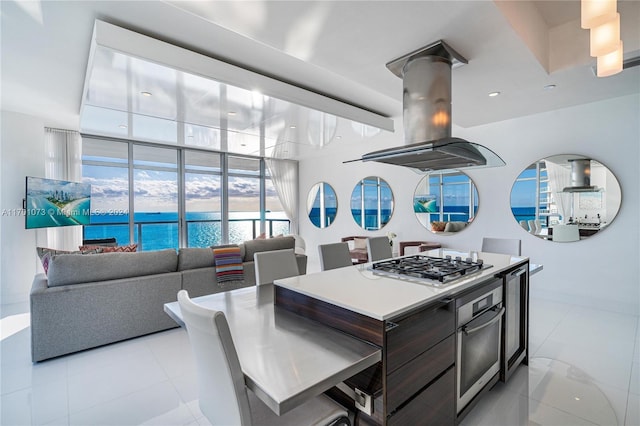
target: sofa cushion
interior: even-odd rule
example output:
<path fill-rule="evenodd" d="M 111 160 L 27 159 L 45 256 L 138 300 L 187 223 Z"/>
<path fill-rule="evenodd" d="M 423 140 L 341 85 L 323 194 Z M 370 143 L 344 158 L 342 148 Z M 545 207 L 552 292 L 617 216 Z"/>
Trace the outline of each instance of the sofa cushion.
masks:
<path fill-rule="evenodd" d="M 246 241 L 244 243 L 245 253 L 243 258 L 245 262 L 249 261 L 253 261 L 253 257 L 254 253 L 259 252 L 276 250 L 291 249 L 295 249 L 295 238 L 291 236 L 287 236 L 285 237 L 281 237 L 265 239 L 258 239 Z"/>
<path fill-rule="evenodd" d="M 49 287 L 118 279 L 173 272 L 177 271 L 177 255 L 175 250 L 171 249 L 166 250 L 130 253 L 108 253 L 97 256 L 90 256 L 71 254 L 52 257 L 49 267 L 48 282 Z"/>
<path fill-rule="evenodd" d="M 445 228 L 444 227 L 444 232 L 458 232 L 462 230 L 467 226 L 467 222 L 447 222 Z"/>
<path fill-rule="evenodd" d="M 180 248 L 178 254 L 178 271 L 210 267 L 214 266 L 214 260 L 212 248 Z"/>

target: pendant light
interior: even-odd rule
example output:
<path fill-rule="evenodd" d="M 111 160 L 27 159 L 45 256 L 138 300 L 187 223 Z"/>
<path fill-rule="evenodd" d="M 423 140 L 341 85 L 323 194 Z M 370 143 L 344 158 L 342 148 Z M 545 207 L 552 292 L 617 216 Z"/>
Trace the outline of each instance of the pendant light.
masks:
<path fill-rule="evenodd" d="M 620 14 L 616 13 L 613 18 L 608 20 L 597 26 L 591 28 L 590 33 L 590 53 L 592 57 L 597 57 L 609 54 L 617 50 L 620 43 Z"/>
<path fill-rule="evenodd" d="M 623 44 L 620 40 L 618 48 L 613 52 L 602 56 L 598 56 L 597 61 L 597 77 L 605 77 L 613 75 L 618 73 L 622 71 L 623 67 Z"/>
<path fill-rule="evenodd" d="M 584 29 L 590 29 L 614 18 L 614 17 L 617 12 L 617 5 L 616 0 L 581 0 L 581 27 Z"/>
<path fill-rule="evenodd" d="M 617 11 L 617 0 L 581 0 L 581 26 L 586 29 L 590 29 L 590 55 L 597 58 L 597 71 L 596 73 L 598 77 L 607 77 L 618 73 L 623 70 L 623 45 L 620 36 L 620 15 Z"/>

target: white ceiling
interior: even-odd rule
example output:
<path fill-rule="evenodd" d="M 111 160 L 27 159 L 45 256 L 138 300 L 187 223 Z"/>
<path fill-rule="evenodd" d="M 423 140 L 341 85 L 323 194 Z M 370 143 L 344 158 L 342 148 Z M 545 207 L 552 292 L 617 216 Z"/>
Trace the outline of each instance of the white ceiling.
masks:
<path fill-rule="evenodd" d="M 258 1 L 180 1 L 152 2 L 148 1 L 20 2 L 1 1 L 2 109 L 43 117 L 49 126 L 79 129 L 84 84 L 94 20 L 98 19 L 307 88 L 390 117 L 402 116 L 402 82 L 385 68 L 387 62 L 439 39 L 443 39 L 469 60 L 468 65 L 453 70 L 453 121 L 457 126 L 468 127 L 640 92 L 640 66 L 608 78 L 596 78 L 591 69 L 596 61 L 588 55 L 589 32 L 579 27 L 579 1 L 339 1 Z M 626 57 L 637 56 L 640 51 L 640 1 L 618 1 Z M 130 111 L 132 103 L 121 87 L 104 79 L 96 85 L 104 88 L 103 94 L 123 100 L 119 105 L 92 103 L 112 114 Z M 146 111 L 147 116 L 162 115 L 171 120 L 184 120 L 177 111 L 174 98 Z M 489 98 L 487 93 L 500 90 L 501 96 Z M 543 90 L 548 84 L 556 84 L 555 90 Z"/>

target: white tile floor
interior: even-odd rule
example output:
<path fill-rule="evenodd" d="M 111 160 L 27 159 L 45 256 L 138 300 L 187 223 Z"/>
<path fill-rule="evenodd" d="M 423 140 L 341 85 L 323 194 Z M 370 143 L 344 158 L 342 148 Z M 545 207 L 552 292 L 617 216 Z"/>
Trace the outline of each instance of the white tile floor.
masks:
<path fill-rule="evenodd" d="M 28 319 L 28 304 L 2 306 L 1 377 L 0 424 L 4 426 L 23 425 L 126 425 L 143 424 L 166 425 L 198 425 L 209 424 L 198 408 L 195 374 L 186 333 L 180 328 L 35 364 L 31 364 Z M 590 309 L 546 300 L 532 293 L 531 312 L 531 357 L 529 366 L 520 368 L 509 383 L 496 385 L 463 421 L 463 426 L 482 425 L 640 425 L 640 334 L 638 317 Z"/>

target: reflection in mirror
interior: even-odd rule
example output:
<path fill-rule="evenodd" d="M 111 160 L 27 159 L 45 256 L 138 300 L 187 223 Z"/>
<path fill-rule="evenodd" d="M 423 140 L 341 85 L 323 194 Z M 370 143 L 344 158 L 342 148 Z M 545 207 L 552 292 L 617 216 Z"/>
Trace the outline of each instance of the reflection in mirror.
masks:
<path fill-rule="evenodd" d="M 364 229 L 369 230 L 376 230 L 380 229 L 386 225 L 390 219 L 393 213 L 394 204 L 392 190 L 386 181 L 378 177 L 370 176 L 359 181 L 354 188 L 351 197 L 351 209 L 352 215 L 357 224 Z"/>
<path fill-rule="evenodd" d="M 414 193 L 414 211 L 419 222 L 425 227 L 432 232 L 445 235 L 463 230 L 471 223 L 478 210 L 478 194 L 475 184 L 467 175 L 459 171 L 443 173 L 436 172 L 425 176 L 418 184 Z"/>
<path fill-rule="evenodd" d="M 334 222 L 337 212 L 337 197 L 334 189 L 327 183 L 321 182 L 316 184 L 309 190 L 307 201 L 307 212 L 310 220 L 317 228 L 326 228 Z"/>
<path fill-rule="evenodd" d="M 337 117 L 320 111 L 310 110 L 309 113 L 307 127 L 307 138 L 311 146 L 321 148 L 327 145 L 333 141 L 336 135 L 337 123 Z"/>
<path fill-rule="evenodd" d="M 537 161 L 525 169 L 514 182 L 511 192 L 511 207 L 515 220 L 529 233 L 543 239 L 563 242 L 584 239 L 604 229 L 618 213 L 621 202 L 621 190 L 618 181 L 608 168 L 595 160 L 579 155 L 557 155 Z"/>

